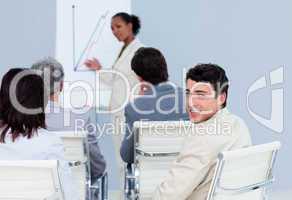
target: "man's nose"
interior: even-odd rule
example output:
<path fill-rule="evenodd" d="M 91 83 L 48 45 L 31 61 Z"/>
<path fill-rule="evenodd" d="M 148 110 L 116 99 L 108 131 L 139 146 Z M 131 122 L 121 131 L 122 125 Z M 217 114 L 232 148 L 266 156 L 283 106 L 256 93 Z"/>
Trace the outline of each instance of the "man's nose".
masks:
<path fill-rule="evenodd" d="M 188 101 L 188 105 L 190 108 L 193 107 L 197 106 L 197 102 L 195 98 L 192 98 L 192 96 L 189 96 L 187 100 Z"/>

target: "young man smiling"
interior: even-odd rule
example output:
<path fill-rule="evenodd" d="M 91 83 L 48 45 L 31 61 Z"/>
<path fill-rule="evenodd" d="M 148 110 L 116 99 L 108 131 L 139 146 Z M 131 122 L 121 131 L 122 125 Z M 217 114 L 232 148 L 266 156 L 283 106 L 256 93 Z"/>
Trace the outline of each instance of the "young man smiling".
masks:
<path fill-rule="evenodd" d="M 189 70 L 186 76 L 186 83 L 187 87 L 186 92 L 187 109 L 190 120 L 196 128 L 192 130 L 191 134 L 187 136 L 181 152 L 177 159 L 173 164 L 167 176 L 156 189 L 152 199 L 159 200 L 201 200 L 206 199 L 214 172 L 214 168 L 216 163 L 216 159 L 219 152 L 241 148 L 251 145 L 251 141 L 249 131 L 243 120 L 229 112 L 226 107 L 227 101 L 229 82 L 224 70 L 217 65 L 211 64 L 199 64 Z M 211 127 L 218 127 L 227 131 L 222 131 Z M 200 133 L 195 131 L 199 126 Z"/>

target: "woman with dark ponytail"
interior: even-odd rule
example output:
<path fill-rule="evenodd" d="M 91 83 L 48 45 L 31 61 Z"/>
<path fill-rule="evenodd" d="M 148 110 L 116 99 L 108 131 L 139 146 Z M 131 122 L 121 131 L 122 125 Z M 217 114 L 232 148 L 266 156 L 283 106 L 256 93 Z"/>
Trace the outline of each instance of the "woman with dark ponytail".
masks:
<path fill-rule="evenodd" d="M 131 61 L 135 53 L 139 48 L 144 46 L 136 37 L 140 30 L 141 26 L 140 20 L 137 16 L 128 14 L 129 13 L 121 12 L 114 15 L 111 20 L 111 26 L 112 32 L 119 42 L 123 42 L 123 47 L 122 47 L 114 64 L 112 67 L 112 73 L 100 73 L 101 80 L 105 83 L 111 86 L 112 89 L 110 102 L 109 104 L 110 110 L 113 115 L 113 121 L 115 124 L 115 133 L 113 137 L 115 148 L 116 146 L 117 159 L 120 160 L 119 150 L 122 138 L 121 136 L 120 130 L 122 130 L 118 125 L 122 124 L 124 118 L 123 113 L 124 108 L 128 101 L 128 98 L 130 95 L 127 90 L 132 92 L 132 88 L 139 83 L 138 79 L 136 75 L 131 69 Z M 88 68 L 99 71 L 102 67 L 98 59 L 94 58 L 92 60 L 88 60 L 84 63 Z M 115 74 L 116 71 L 119 74 Z M 130 88 L 126 87 L 130 85 Z"/>

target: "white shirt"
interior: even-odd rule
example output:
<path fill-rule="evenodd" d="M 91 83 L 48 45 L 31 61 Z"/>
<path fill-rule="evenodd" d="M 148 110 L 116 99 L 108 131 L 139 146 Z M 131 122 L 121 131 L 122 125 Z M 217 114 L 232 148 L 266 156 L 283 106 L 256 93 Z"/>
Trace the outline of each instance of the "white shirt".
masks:
<path fill-rule="evenodd" d="M 60 177 L 62 185 L 64 190 L 65 200 L 76 200 L 78 195 L 76 194 L 76 190 L 73 184 L 73 180 L 71 175 L 71 171 L 68 164 L 64 158 L 64 149 L 63 144 L 60 138 L 55 135 L 44 129 L 39 129 L 37 134 L 35 134 L 32 138 L 28 139 L 27 137 L 19 136 L 13 143 L 11 135 L 8 131 L 5 137 L 5 143 L 0 143 L 0 159 L 3 160 L 59 160 L 60 173 Z M 0 129 L 0 134 L 2 131 Z"/>
<path fill-rule="evenodd" d="M 213 175 L 217 157 L 219 152 L 241 148 L 251 145 L 251 141 L 249 131 L 243 120 L 227 111 L 227 109 L 223 109 L 218 112 L 210 119 L 204 122 L 193 125 L 195 128 L 191 135 L 186 137 L 182 150 L 170 170 L 167 177 L 164 180 L 157 188 L 151 199 L 160 200 L 205 200 L 207 196 Z"/>

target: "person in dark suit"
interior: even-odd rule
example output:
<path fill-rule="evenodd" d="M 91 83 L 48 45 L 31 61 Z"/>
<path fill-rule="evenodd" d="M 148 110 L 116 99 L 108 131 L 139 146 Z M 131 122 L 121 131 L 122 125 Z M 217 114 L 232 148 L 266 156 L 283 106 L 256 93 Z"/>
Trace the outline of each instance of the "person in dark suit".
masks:
<path fill-rule="evenodd" d="M 184 94 L 183 89 L 168 81 L 168 73 L 166 60 L 161 52 L 154 48 L 141 47 L 135 54 L 131 63 L 132 70 L 136 73 L 140 82 L 139 89 L 139 96 L 125 106 L 125 118 L 126 120 L 125 133 L 120 150 L 121 157 L 125 163 L 133 163 L 134 159 L 134 136 L 132 132 L 133 124 L 136 121 L 144 120 L 155 121 L 169 121 L 188 120 L 188 116 L 185 108 L 184 99 Z"/>

